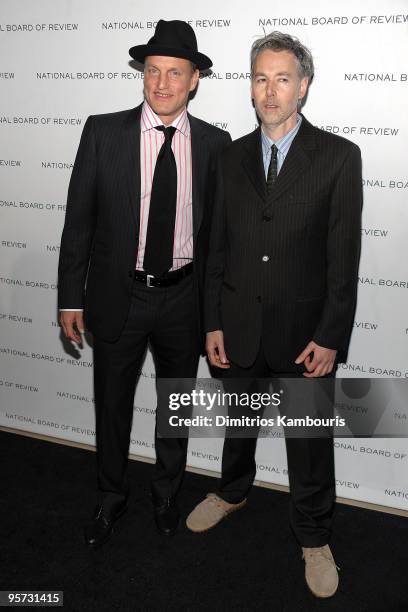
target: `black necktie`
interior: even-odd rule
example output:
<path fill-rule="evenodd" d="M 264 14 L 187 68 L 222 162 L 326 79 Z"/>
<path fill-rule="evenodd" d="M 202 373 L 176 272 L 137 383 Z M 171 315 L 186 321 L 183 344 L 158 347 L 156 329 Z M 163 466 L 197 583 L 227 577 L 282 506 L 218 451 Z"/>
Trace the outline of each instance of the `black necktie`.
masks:
<path fill-rule="evenodd" d="M 165 136 L 165 141 L 160 149 L 156 163 L 152 184 L 146 240 L 146 244 L 143 265 L 145 271 L 150 274 L 159 277 L 168 271 L 173 265 L 173 254 L 175 219 L 176 215 L 177 183 L 177 168 L 171 144 L 176 128 L 172 126 L 166 128 L 158 125 L 155 129 L 163 131 Z"/>
<path fill-rule="evenodd" d="M 277 177 L 277 157 L 278 149 L 274 143 L 271 147 L 271 157 L 269 166 L 268 171 L 266 187 L 267 193 L 268 197 L 272 191 L 272 189 Z"/>

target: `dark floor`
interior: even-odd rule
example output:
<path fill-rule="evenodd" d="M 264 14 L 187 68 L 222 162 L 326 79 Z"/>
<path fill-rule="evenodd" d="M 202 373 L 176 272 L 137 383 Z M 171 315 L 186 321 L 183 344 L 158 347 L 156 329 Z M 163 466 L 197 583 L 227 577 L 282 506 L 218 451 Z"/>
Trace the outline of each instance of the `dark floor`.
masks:
<path fill-rule="evenodd" d="M 249 505 L 204 535 L 193 534 L 182 525 L 174 538 L 166 539 L 155 532 L 149 496 L 149 478 L 152 465 L 130 461 L 130 480 L 133 485 L 129 511 L 121 520 L 112 540 L 98 551 L 88 550 L 83 543 L 82 526 L 93 511 L 95 453 L 7 433 L 0 432 L 1 489 L 0 590 L 64 590 L 64 610 L 77 612 L 122 611 L 235 611 L 314 612 L 319 610 L 346 612 L 408 612 L 408 519 L 342 505 L 337 505 L 334 535 L 331 543 L 337 564 L 341 567 L 339 592 L 331 600 L 316 600 L 305 587 L 300 550 L 287 526 L 288 495 L 256 487 L 252 492 Z M 179 502 L 184 517 L 215 483 L 214 479 L 187 473 Z"/>

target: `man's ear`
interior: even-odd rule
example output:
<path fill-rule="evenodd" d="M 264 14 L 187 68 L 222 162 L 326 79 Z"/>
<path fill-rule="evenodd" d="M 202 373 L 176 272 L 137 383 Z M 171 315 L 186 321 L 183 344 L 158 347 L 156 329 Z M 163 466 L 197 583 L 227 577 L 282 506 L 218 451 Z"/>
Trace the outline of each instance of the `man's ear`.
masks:
<path fill-rule="evenodd" d="M 309 81 L 308 77 L 302 77 L 300 85 L 299 98 L 302 99 L 304 98 L 307 92 Z"/>
<path fill-rule="evenodd" d="M 193 74 L 192 76 L 192 80 L 191 84 L 190 91 L 194 91 L 196 88 L 199 80 L 200 74 L 200 73 L 199 69 L 195 69 Z"/>

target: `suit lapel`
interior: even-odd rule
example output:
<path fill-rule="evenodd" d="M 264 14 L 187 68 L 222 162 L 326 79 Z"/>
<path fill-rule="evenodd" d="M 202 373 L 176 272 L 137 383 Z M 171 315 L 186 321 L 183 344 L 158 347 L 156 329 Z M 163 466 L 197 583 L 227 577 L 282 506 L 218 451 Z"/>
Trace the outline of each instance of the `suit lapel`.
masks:
<path fill-rule="evenodd" d="M 127 186 L 127 190 L 130 209 L 130 213 L 138 229 L 140 216 L 141 179 L 140 170 L 140 123 L 142 104 L 130 111 L 123 124 L 123 170 Z"/>
<path fill-rule="evenodd" d="M 206 136 L 201 124 L 196 118 L 188 114 L 191 132 L 192 166 L 192 199 L 193 221 L 193 238 L 195 243 L 201 223 L 203 215 L 203 208 L 204 204 L 201 195 L 203 192 L 202 186 L 203 182 L 203 169 L 208 167 L 204 162 L 206 150 L 204 141 Z"/>
<path fill-rule="evenodd" d="M 266 201 L 266 182 L 263 161 L 262 153 L 261 132 L 259 127 L 249 135 L 244 145 L 245 149 L 245 153 L 242 160 L 242 164 L 246 172 L 254 187 L 263 201 Z"/>
<path fill-rule="evenodd" d="M 270 198 L 272 201 L 277 199 L 288 189 L 292 186 L 309 167 L 312 162 L 313 156 L 313 151 L 316 147 L 315 133 L 314 135 L 315 128 L 303 117 L 301 126 L 291 145 L 281 169 L 279 173 Z"/>

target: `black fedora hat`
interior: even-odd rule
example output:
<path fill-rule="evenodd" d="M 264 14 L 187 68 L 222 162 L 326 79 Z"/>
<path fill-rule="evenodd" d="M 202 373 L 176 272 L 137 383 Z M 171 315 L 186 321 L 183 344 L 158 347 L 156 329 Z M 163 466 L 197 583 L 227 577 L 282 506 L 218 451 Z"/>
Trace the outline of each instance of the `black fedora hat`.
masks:
<path fill-rule="evenodd" d="M 192 62 L 201 70 L 209 69 L 213 64 L 209 57 L 199 52 L 197 48 L 197 40 L 193 28 L 186 22 L 178 20 L 169 21 L 159 20 L 157 24 L 154 36 L 149 40 L 147 44 L 135 46 L 128 50 L 131 57 L 143 64 L 146 56 L 152 55 L 176 57 L 186 59 Z"/>

